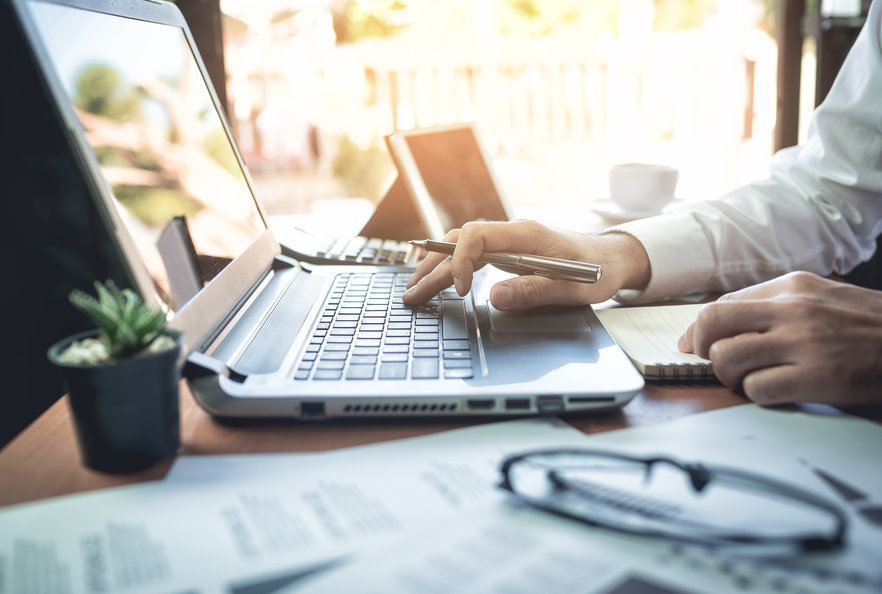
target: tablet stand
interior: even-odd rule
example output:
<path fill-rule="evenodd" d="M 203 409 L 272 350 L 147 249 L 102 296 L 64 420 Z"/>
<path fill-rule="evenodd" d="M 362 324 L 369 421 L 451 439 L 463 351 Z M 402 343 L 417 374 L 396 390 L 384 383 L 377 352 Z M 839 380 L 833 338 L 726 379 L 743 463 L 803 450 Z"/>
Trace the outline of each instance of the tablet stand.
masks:
<path fill-rule="evenodd" d="M 403 241 L 428 238 L 428 232 L 401 177 L 397 176 L 360 232 L 360 236 Z"/>

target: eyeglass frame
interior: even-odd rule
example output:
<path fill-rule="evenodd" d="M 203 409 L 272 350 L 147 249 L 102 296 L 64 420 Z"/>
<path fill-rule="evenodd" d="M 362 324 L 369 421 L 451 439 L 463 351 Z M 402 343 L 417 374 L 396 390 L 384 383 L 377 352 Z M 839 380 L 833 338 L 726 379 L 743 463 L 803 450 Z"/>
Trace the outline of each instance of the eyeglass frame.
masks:
<path fill-rule="evenodd" d="M 500 463 L 499 468 L 502 478 L 497 486 L 528 505 L 560 517 L 593 526 L 633 535 L 675 540 L 688 543 L 715 546 L 744 545 L 771 545 L 782 544 L 795 545 L 797 552 L 830 551 L 844 547 L 849 519 L 839 506 L 820 496 L 803 488 L 760 474 L 733 468 L 694 462 L 684 462 L 668 456 L 640 457 L 608 450 L 585 448 L 552 448 L 533 450 L 509 455 Z M 561 455 L 592 456 L 636 463 L 645 466 L 647 475 L 655 464 L 667 464 L 685 473 L 693 490 L 698 494 L 716 479 L 723 478 L 735 479 L 736 483 L 745 483 L 761 492 L 792 499 L 829 513 L 836 521 L 830 537 L 816 536 L 761 537 L 736 534 L 724 535 L 721 539 L 668 533 L 647 529 L 633 529 L 567 511 L 516 491 L 510 477 L 511 467 L 532 457 Z M 550 468 L 546 473 L 546 479 L 557 489 L 562 488 L 579 496 L 580 488 L 555 475 Z"/>

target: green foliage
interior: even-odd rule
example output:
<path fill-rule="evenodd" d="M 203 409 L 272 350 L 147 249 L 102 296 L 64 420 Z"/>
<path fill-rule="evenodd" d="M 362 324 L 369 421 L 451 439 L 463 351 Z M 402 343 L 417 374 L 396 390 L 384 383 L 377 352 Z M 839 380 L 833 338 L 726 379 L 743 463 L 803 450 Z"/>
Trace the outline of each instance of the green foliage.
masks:
<path fill-rule="evenodd" d="M 234 177 L 238 179 L 242 177 L 242 173 L 235 155 L 230 148 L 226 135 L 222 130 L 217 129 L 211 131 L 204 141 L 204 148 L 206 153 Z"/>
<path fill-rule="evenodd" d="M 334 16 L 334 27 L 338 43 L 351 43 L 364 38 L 384 38 L 394 36 L 403 29 L 401 14 L 406 12 L 411 2 L 400 0 L 377 0 L 369 3 L 351 1 L 342 3 L 343 8 L 335 11 Z"/>
<path fill-rule="evenodd" d="M 337 152 L 332 164 L 333 174 L 339 179 L 350 196 L 365 197 L 375 202 L 380 198 L 393 167 L 392 161 L 387 152 L 375 143 L 366 148 L 361 148 L 346 136 L 341 136 L 337 145 Z"/>
<path fill-rule="evenodd" d="M 79 74 L 75 83 L 76 87 L 74 102 L 77 107 L 89 113 L 105 117 L 118 122 L 130 121 L 138 112 L 140 108 L 140 98 L 137 91 L 134 87 L 125 84 L 120 72 L 109 66 L 97 64 L 84 68 Z"/>
<path fill-rule="evenodd" d="M 149 226 L 158 226 L 163 225 L 171 218 L 178 215 L 194 217 L 203 207 L 183 193 L 170 188 L 159 187 L 116 185 L 113 189 L 115 197 L 143 223 Z"/>
<path fill-rule="evenodd" d="M 166 318 L 164 312 L 151 310 L 135 292 L 129 289 L 120 290 L 112 280 L 103 284 L 98 282 L 94 284 L 97 293 L 97 297 L 76 289 L 72 291 L 69 297 L 71 303 L 94 322 L 104 342 L 111 358 L 117 360 L 133 357 L 148 347 L 165 329 Z"/>

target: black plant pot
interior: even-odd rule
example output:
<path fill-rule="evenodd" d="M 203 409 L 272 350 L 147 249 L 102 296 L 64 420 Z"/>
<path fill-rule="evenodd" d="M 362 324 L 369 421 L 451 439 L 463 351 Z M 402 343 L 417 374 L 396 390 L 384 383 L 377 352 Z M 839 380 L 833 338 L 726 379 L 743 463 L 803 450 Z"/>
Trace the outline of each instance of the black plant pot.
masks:
<path fill-rule="evenodd" d="M 175 455 L 180 446 L 179 397 L 179 381 L 181 377 L 181 360 L 182 334 L 172 331 L 167 332 L 175 341 L 175 347 L 164 351 L 105 365 L 71 365 L 59 362 L 58 356 L 68 346 L 77 340 L 98 336 L 95 331 L 81 333 L 67 338 L 50 347 L 47 355 L 50 361 L 62 369 L 67 382 L 68 396 L 83 465 L 102 472 L 123 473 L 140 471 Z"/>

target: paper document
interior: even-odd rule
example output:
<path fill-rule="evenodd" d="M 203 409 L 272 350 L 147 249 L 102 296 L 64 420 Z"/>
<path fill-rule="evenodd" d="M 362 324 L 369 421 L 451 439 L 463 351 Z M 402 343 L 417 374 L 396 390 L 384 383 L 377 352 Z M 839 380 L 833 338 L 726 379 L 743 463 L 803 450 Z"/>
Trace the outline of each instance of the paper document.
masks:
<path fill-rule="evenodd" d="M 496 495 L 497 463 L 506 453 L 543 446 L 581 443 L 585 435 L 557 419 L 532 419 L 488 424 L 422 437 L 324 453 L 180 458 L 167 480 L 0 509 L 0 593 L 38 592 L 193 593 L 272 591 L 266 584 L 282 585 L 295 580 L 309 567 L 402 534 L 427 522 L 447 517 Z"/>
<path fill-rule="evenodd" d="M 753 470 L 803 487 L 844 507 L 850 522 L 846 548 L 842 552 L 806 554 L 778 557 L 738 555 L 737 549 L 713 551 L 704 548 L 619 534 L 516 506 L 505 494 L 462 512 L 430 530 L 409 534 L 385 548 L 358 555 L 352 562 L 286 590 L 303 594 L 353 591 L 384 594 L 463 593 L 578 593 L 619 594 L 624 592 L 681 593 L 792 592 L 824 594 L 832 592 L 868 594 L 882 591 L 882 516 L 882 480 L 877 459 L 882 448 L 882 426 L 821 407 L 804 407 L 796 411 L 772 410 L 750 404 L 690 416 L 661 425 L 616 431 L 585 437 L 584 446 L 648 456 L 659 455 Z M 839 491 L 817 473 L 821 471 L 841 481 Z"/>

